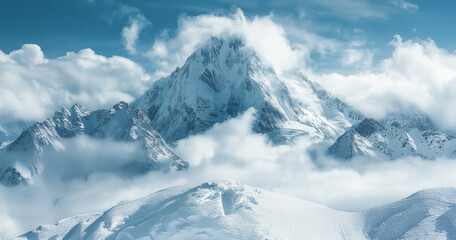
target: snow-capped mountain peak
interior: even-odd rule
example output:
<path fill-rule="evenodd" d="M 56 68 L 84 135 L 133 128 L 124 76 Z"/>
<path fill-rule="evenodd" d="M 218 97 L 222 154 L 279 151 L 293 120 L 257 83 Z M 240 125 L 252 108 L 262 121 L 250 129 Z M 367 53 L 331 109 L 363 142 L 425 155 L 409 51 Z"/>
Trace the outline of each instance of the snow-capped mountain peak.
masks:
<path fill-rule="evenodd" d="M 272 67 L 262 61 L 253 50 L 245 47 L 242 39 L 238 37 L 222 38 L 212 37 L 209 42 L 190 56 L 182 67 L 176 69 L 169 77 L 158 80 L 151 89 L 132 103 L 133 107 L 147 112 L 153 126 L 167 141 L 172 142 L 206 130 L 216 123 L 224 121 L 241 113 L 252 107 L 258 111 L 258 118 L 253 127 L 256 132 L 269 134 L 277 142 L 286 142 L 299 135 L 309 135 L 320 138 L 335 138 L 353 123 L 362 119 L 362 115 L 337 99 L 332 97 L 317 84 L 309 81 L 306 77 L 298 72 L 289 73 L 285 76 L 279 76 Z M 297 88 L 304 89 L 301 93 Z"/>

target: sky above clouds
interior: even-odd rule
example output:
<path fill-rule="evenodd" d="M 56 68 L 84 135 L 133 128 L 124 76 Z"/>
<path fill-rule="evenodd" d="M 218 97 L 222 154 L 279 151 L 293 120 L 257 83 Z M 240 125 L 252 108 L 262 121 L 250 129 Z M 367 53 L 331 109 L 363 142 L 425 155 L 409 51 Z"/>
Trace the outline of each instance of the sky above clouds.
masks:
<path fill-rule="evenodd" d="M 213 1 L 200 0 L 192 1 L 175 0 L 167 1 L 163 0 L 155 1 L 140 0 L 134 1 L 93 0 L 79 1 L 58 1 L 46 0 L 38 2 L 29 0 L 0 1 L 0 28 L 2 32 L 0 43 L 1 48 L 5 53 L 18 49 L 25 43 L 35 43 L 42 47 L 47 56 L 52 58 L 63 55 L 68 51 L 76 51 L 89 47 L 99 54 L 126 56 L 131 53 L 133 40 L 138 40 L 139 50 L 148 50 L 153 44 L 155 39 L 166 31 L 173 36 L 182 16 L 195 16 L 203 14 L 214 14 L 225 15 L 231 13 L 237 8 L 241 8 L 247 17 L 267 15 L 273 13 L 275 21 L 283 25 L 298 27 L 325 37 L 346 41 L 361 35 L 371 48 L 388 48 L 387 44 L 396 33 L 406 39 L 418 38 L 423 39 L 432 38 L 441 46 L 453 52 L 456 48 L 456 44 L 453 40 L 456 34 L 451 27 L 455 3 L 450 1 L 400 0 L 375 1 L 371 0 L 353 0 L 343 1 L 325 0 L 319 1 L 315 0 L 299 1 L 295 0 L 275 1 L 270 0 L 236 1 L 217 0 Z M 133 33 L 140 33 L 136 39 Z"/>

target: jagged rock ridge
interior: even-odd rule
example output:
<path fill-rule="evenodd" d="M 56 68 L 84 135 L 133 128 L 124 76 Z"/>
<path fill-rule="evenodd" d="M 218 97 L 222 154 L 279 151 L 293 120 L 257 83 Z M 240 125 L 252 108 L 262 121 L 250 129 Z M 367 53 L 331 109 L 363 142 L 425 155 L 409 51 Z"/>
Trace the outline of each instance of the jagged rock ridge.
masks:
<path fill-rule="evenodd" d="M 15 165 L 16 159 L 22 165 L 28 167 L 34 175 L 38 170 L 37 166 L 42 152 L 49 148 L 58 149 L 62 149 L 62 139 L 71 138 L 83 134 L 96 138 L 108 138 L 117 141 L 139 141 L 144 147 L 146 151 L 146 156 L 150 161 L 149 170 L 155 170 L 159 169 L 164 170 L 175 169 L 180 170 L 188 168 L 188 163 L 181 159 L 171 151 L 165 142 L 161 137 L 152 127 L 146 113 L 136 109 L 132 109 L 126 102 L 121 102 L 108 110 L 99 110 L 91 112 L 81 106 L 76 104 L 70 110 L 63 108 L 56 112 L 53 117 L 48 119 L 43 122 L 37 123 L 23 132 L 15 141 L 5 147 L 0 153 L 2 160 L 2 170 Z"/>

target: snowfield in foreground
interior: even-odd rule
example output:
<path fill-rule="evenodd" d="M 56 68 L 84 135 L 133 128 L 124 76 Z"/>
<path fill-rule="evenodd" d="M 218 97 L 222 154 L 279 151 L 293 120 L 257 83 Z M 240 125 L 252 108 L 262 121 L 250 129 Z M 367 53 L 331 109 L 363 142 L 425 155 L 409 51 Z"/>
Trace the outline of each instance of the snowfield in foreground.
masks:
<path fill-rule="evenodd" d="M 54 225 L 42 225 L 16 239 L 218 239 L 456 239 L 456 188 L 443 188 L 424 190 L 398 202 L 356 213 L 333 210 L 322 205 L 229 181 L 217 181 L 190 186 L 183 186 L 166 189 L 152 194 L 147 197 L 133 201 L 122 202 L 103 213 L 86 214 L 65 219 Z"/>

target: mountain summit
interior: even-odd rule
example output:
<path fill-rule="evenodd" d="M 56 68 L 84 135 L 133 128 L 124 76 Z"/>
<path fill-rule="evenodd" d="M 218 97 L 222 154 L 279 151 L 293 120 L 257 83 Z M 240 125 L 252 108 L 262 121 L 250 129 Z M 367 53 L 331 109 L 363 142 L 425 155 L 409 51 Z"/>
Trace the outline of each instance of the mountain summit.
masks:
<path fill-rule="evenodd" d="M 253 128 L 255 132 L 269 134 L 276 143 L 286 142 L 297 136 L 306 135 L 322 138 L 337 138 L 344 130 L 364 117 L 360 114 L 339 100 L 331 96 L 319 85 L 310 81 L 297 70 L 279 76 L 270 65 L 263 62 L 254 51 L 246 47 L 242 39 L 237 37 L 223 38 L 212 37 L 209 42 L 190 56 L 185 63 L 182 68 L 178 68 L 168 77 L 158 80 L 150 90 L 132 103 L 132 107 L 147 112 L 153 126 L 167 141 L 171 143 L 188 136 L 205 131 L 216 123 L 222 122 L 243 112 L 252 107 L 257 110 L 258 116 Z"/>

